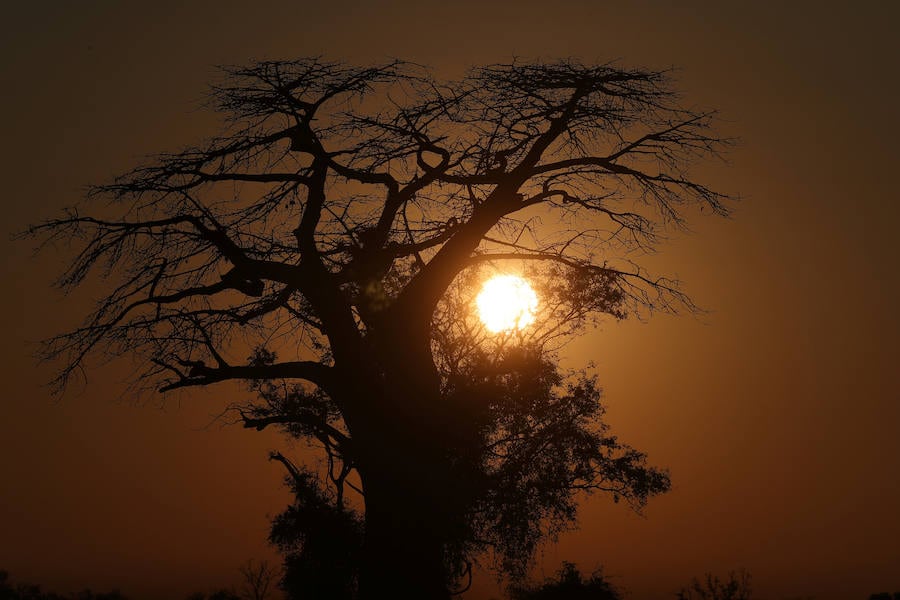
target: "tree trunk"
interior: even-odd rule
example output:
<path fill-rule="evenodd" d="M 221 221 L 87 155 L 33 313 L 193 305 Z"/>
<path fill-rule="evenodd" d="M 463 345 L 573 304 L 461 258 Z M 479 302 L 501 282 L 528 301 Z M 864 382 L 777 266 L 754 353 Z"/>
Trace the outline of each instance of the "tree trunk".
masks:
<path fill-rule="evenodd" d="M 430 428 L 420 428 L 397 411 L 386 422 L 382 422 L 380 442 L 368 446 L 360 471 L 365 493 L 365 535 L 362 570 L 360 576 L 360 598 L 364 600 L 387 598 L 426 600 L 447 600 L 449 579 L 444 554 L 444 546 L 451 534 L 447 525 L 456 521 L 444 499 L 449 481 L 446 453 L 441 442 L 428 435 Z"/>
<path fill-rule="evenodd" d="M 380 377 L 377 384 L 358 390 L 366 399 L 362 413 L 355 418 L 356 430 L 351 432 L 358 451 L 358 466 L 365 494 L 365 538 L 360 583 L 360 599 L 367 600 L 390 598 L 425 600 L 446 600 L 450 598 L 447 565 L 444 559 L 444 547 L 452 533 L 452 524 L 458 521 L 447 501 L 447 488 L 451 486 L 446 427 L 443 416 L 448 407 L 442 406 L 438 381 L 429 353 L 401 353 L 396 350 L 409 344 L 396 344 L 383 348 L 378 357 Z"/>
<path fill-rule="evenodd" d="M 440 415 L 442 411 L 438 382 L 407 364 L 400 375 L 393 368 L 381 381 L 382 394 L 368 388 L 365 415 L 356 420 L 358 426 L 352 434 L 359 453 L 359 471 L 365 493 L 365 537 L 362 569 L 360 575 L 360 598 L 364 600 L 391 598 L 426 600 L 445 600 L 449 599 L 447 566 L 444 560 L 444 546 L 449 534 L 448 525 L 454 521 L 445 501 L 449 475 L 446 443 L 439 431 Z"/>
<path fill-rule="evenodd" d="M 406 417 L 404 411 L 396 409 L 385 413 L 386 419 L 382 419 L 377 442 L 368 444 L 359 468 L 365 493 L 365 536 L 362 571 L 360 577 L 360 598 L 367 600 L 390 598 L 425 600 L 445 600 L 449 599 L 447 564 L 444 558 L 444 547 L 452 535 L 452 524 L 458 522 L 451 503 L 446 502 L 451 484 L 446 445 L 442 436 L 435 435 L 435 428 L 423 424 L 423 414 L 416 421 Z M 403 402 L 407 406 L 420 404 L 422 399 L 407 397 Z"/>
<path fill-rule="evenodd" d="M 360 578 L 359 599 L 364 600 L 397 599 L 402 600 L 446 600 L 450 598 L 443 556 L 443 541 L 440 534 L 440 516 L 410 485 L 400 486 L 395 483 L 374 482 L 375 477 L 370 476 L 366 488 L 365 540 Z M 382 478 L 389 481 L 391 477 Z"/>

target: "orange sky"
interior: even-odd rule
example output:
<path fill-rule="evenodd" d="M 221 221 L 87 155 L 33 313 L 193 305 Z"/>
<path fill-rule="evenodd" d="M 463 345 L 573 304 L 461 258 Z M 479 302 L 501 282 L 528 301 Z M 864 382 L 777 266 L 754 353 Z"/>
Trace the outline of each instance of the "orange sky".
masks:
<path fill-rule="evenodd" d="M 568 346 L 566 359 L 577 365 L 593 359 L 606 389 L 610 423 L 621 438 L 672 470 L 674 490 L 651 503 L 642 519 L 599 495 L 585 503 L 580 529 L 545 550 L 538 573 L 550 574 L 563 559 L 590 570 L 599 564 L 637 600 L 666 597 L 696 574 L 747 568 L 762 598 L 866 599 L 871 592 L 900 590 L 900 398 L 896 362 L 900 327 L 895 234 L 900 211 L 894 179 L 898 163 L 898 9 L 882 1 L 830 7 L 823 3 L 654 3 L 548 2 L 333 2 L 196 3 L 156 2 L 141 9 L 109 2 L 6 8 L 2 25 L 4 224 L 9 234 L 78 200 L 81 186 L 104 181 L 153 152 L 179 147 L 211 132 L 213 119 L 195 110 L 215 65 L 314 54 L 368 63 L 395 56 L 432 65 L 440 74 L 457 75 L 468 65 L 512 58 L 569 56 L 653 67 L 678 66 L 687 104 L 718 107 L 727 121 L 724 132 L 744 139 L 727 165 L 705 164 L 700 178 L 745 198 L 730 221 L 695 221 L 693 236 L 676 238 L 649 262 L 658 272 L 677 275 L 709 314 L 610 325 Z M 278 468 L 265 460 L 269 448 L 282 447 L 279 437 L 208 424 L 234 392 L 224 389 L 142 404 L 121 396 L 128 365 L 90 373 L 88 385 L 55 402 L 46 392 L 49 369 L 33 367 L 30 342 L 80 323 L 89 295 L 63 298 L 48 286 L 61 257 L 50 252 L 32 261 L 29 243 L 6 242 L 3 266 L 3 360 L 7 390 L 0 404 L 0 569 L 57 590 L 120 588 L 136 600 L 175 596 L 235 581 L 235 568 L 247 559 L 275 556 L 265 543 L 267 519 L 287 502 Z M 465 598 L 480 600 L 498 592 L 487 580 Z"/>

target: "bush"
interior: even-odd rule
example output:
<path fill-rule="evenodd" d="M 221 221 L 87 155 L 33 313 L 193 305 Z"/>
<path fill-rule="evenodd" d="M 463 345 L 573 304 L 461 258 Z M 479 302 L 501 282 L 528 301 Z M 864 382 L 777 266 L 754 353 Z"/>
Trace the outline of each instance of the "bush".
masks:
<path fill-rule="evenodd" d="M 551 578 L 540 585 L 511 586 L 510 593 L 512 600 L 623 600 L 620 592 L 607 581 L 599 568 L 586 580 L 573 563 L 564 562 L 555 578 Z"/>

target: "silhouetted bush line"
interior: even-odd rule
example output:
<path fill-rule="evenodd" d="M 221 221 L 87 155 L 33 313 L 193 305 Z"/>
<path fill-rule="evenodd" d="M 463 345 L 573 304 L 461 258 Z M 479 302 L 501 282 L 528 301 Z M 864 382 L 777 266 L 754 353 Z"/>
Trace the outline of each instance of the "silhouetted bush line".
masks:
<path fill-rule="evenodd" d="M 522 584 L 509 586 L 509 600 L 625 600 L 624 592 L 609 582 L 599 568 L 588 577 L 582 574 L 573 563 L 564 561 L 554 577 L 549 578 L 539 584 Z M 709 573 L 700 578 L 694 578 L 689 585 L 674 593 L 677 600 L 753 600 L 749 574 L 745 569 L 730 573 L 724 581 Z M 43 591 L 39 585 L 20 583 L 13 584 L 7 571 L 0 570 L 0 600 L 128 600 L 127 596 L 116 590 L 108 592 L 94 592 L 89 589 L 65 594 Z M 241 595 L 228 588 L 223 588 L 207 593 L 197 592 L 190 595 L 184 600 L 247 600 L 248 594 Z M 867 600 L 900 600 L 900 592 L 882 592 L 871 594 Z M 301 593 L 302 585 L 286 590 L 288 598 L 312 598 L 318 596 Z"/>
<path fill-rule="evenodd" d="M 25 583 L 13 583 L 7 571 L 0 570 L 0 600 L 130 600 L 118 590 L 108 592 L 95 592 L 89 589 L 65 594 L 42 590 L 40 585 Z M 197 592 L 188 596 L 185 600 L 247 600 L 232 590 L 224 588 L 207 593 Z"/>
<path fill-rule="evenodd" d="M 239 595 L 232 590 L 228 589 L 221 589 L 205 594 L 199 591 L 188 596 L 186 600 L 245 600 Z"/>
<path fill-rule="evenodd" d="M 0 570 L 0 600 L 127 600 L 127 598 L 117 590 L 109 592 L 94 592 L 88 589 L 63 595 L 55 592 L 43 591 L 39 585 L 21 583 L 13 584 L 7 571 Z"/>

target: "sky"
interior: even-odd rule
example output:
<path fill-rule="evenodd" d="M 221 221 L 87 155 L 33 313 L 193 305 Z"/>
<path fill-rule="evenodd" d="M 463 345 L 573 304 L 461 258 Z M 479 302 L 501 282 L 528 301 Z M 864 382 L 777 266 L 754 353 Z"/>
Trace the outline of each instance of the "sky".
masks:
<path fill-rule="evenodd" d="M 79 324 L 92 302 L 89 290 L 64 297 L 49 285 L 66 257 L 62 249 L 33 257 L 30 242 L 6 241 L 16 232 L 77 202 L 85 185 L 107 181 L 157 151 L 176 149 L 214 132 L 215 119 L 198 108 L 216 65 L 318 54 L 363 64 L 398 57 L 429 65 L 438 75 L 459 76 L 469 66 L 526 57 L 567 57 L 657 68 L 674 67 L 687 105 L 718 108 L 724 133 L 742 139 L 726 162 L 699 165 L 697 178 L 741 197 L 730 219 L 694 220 L 690 235 L 675 235 L 646 265 L 678 278 L 707 313 L 607 324 L 565 347 L 566 364 L 594 363 L 604 388 L 609 423 L 622 440 L 647 452 L 652 463 L 670 468 L 674 488 L 638 515 L 600 495 L 584 500 L 578 528 L 542 550 L 534 575 L 549 575 L 566 559 L 589 571 L 599 566 L 635 600 L 669 597 L 693 576 L 747 569 L 760 599 L 851 599 L 900 589 L 900 390 L 896 367 L 900 324 L 895 234 L 900 212 L 896 187 L 900 50 L 896 27 L 900 10 L 894 3 L 580 2 L 332 2 L 19 3 L 5 8 L 0 38 L 3 126 L 4 245 L 2 311 L 5 393 L 0 401 L 0 569 L 58 591 L 118 588 L 137 600 L 172 597 L 237 582 L 237 567 L 250 558 L 278 560 L 265 540 L 268 520 L 288 503 L 278 466 L 265 460 L 270 449 L 286 449 L 278 434 L 251 432 L 214 421 L 233 392 L 212 389 L 170 398 L 133 398 L 124 393 L 130 364 L 90 370 L 87 383 L 56 399 L 48 394 L 52 365 L 35 365 L 35 341 Z M 483 600 L 500 593 L 488 575 L 465 598 Z"/>

